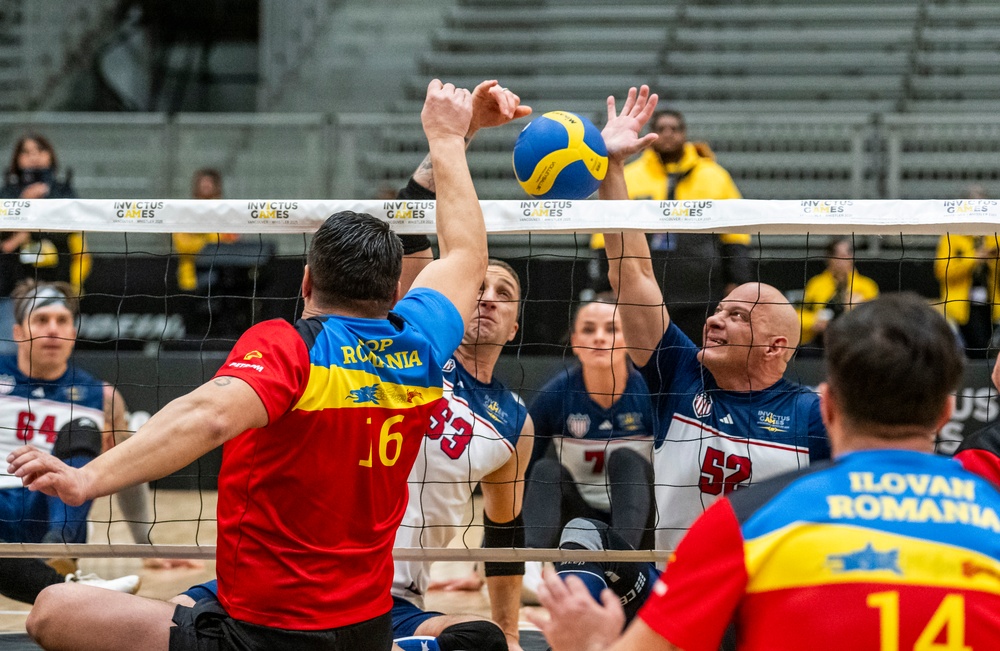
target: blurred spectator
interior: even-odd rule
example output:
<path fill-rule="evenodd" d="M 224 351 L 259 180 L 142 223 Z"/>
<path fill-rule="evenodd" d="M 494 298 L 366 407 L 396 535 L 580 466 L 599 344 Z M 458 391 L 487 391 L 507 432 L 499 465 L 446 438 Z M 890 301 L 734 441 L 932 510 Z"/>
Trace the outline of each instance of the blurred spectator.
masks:
<path fill-rule="evenodd" d="M 699 342 L 706 317 L 713 312 L 718 301 L 738 285 L 754 280 L 750 262 L 750 236 L 745 234 L 657 233 L 650 237 L 650 249 L 654 267 L 672 320 L 692 339 Z M 660 136 L 638 159 L 626 166 L 625 173 L 630 198 L 650 200 L 717 200 L 741 198 L 741 194 L 727 171 L 715 161 L 715 157 L 707 143 L 688 143 L 684 117 L 679 111 L 663 110 L 653 114 L 651 130 Z M 603 237 L 599 235 L 592 238 L 592 248 L 599 249 L 603 258 Z"/>
<path fill-rule="evenodd" d="M 19 252 L 22 245 L 29 240 L 29 233 L 24 231 L 17 232 L 0 232 L 0 355 L 6 355 L 15 354 L 17 347 L 12 335 L 14 320 L 13 302 L 10 296 L 15 286 L 24 276 L 24 271 Z"/>
<path fill-rule="evenodd" d="M 802 305 L 799 309 L 802 327 L 801 345 L 821 348 L 823 344 L 823 336 L 829 323 L 856 305 L 876 298 L 880 292 L 876 282 L 858 272 L 854 265 L 854 250 L 851 240 L 847 238 L 836 238 L 827 245 L 825 253 L 827 266 L 826 270 L 808 280 L 805 289 Z"/>
<path fill-rule="evenodd" d="M 199 287 L 196 265 L 196 257 L 205 246 L 234 243 L 240 238 L 237 234 L 208 233 L 174 233 L 172 237 L 173 249 L 178 254 L 177 273 L 178 288 L 183 292 L 195 292 Z M 217 200 L 222 198 L 222 175 L 217 169 L 203 168 L 194 173 L 192 181 L 192 199 Z"/>
<path fill-rule="evenodd" d="M 946 234 L 939 239 L 934 264 L 934 271 L 940 287 L 940 302 L 946 318 L 959 332 L 970 356 L 984 356 L 992 337 L 994 325 L 1000 318 L 1000 287 L 997 282 L 999 241 L 996 235 L 984 237 L 966 235 Z M 966 188 L 965 197 L 969 199 L 984 199 L 988 197 L 983 187 L 975 185 Z"/>
<path fill-rule="evenodd" d="M 51 142 L 43 136 L 32 133 L 21 137 L 16 143 L 6 173 L 5 185 L 0 189 L 0 199 L 13 199 L 76 198 L 77 194 L 71 185 L 69 173 L 61 181 L 58 177 L 58 161 Z M 61 233 L 54 232 L 36 234 L 20 242 L 21 263 L 26 265 L 28 274 L 38 280 L 53 282 L 61 281 L 70 283 L 76 293 L 81 293 L 83 283 L 90 271 L 91 263 L 83 233 Z M 4 242 L 3 253 L 10 254 L 7 248 L 12 248 L 9 239 Z M 5 271 L 11 262 L 5 261 L 2 266 Z"/>

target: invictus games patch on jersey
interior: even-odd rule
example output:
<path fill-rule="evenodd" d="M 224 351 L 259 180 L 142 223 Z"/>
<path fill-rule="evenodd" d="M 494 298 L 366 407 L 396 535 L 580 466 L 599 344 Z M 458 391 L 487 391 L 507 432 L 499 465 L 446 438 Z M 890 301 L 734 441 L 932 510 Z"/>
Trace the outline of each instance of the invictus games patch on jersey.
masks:
<path fill-rule="evenodd" d="M 777 415 L 772 412 L 760 410 L 758 413 L 757 425 L 770 432 L 784 432 L 788 431 L 790 419 L 790 416 Z"/>
<path fill-rule="evenodd" d="M 571 435 L 577 438 L 582 438 L 589 432 L 591 421 L 589 415 L 583 414 L 575 413 L 569 415 L 566 420 L 567 429 Z"/>
<path fill-rule="evenodd" d="M 618 415 L 619 428 L 631 432 L 645 428 L 642 420 L 642 414 L 638 412 L 626 412 Z"/>
<path fill-rule="evenodd" d="M 705 418 L 712 412 L 713 401 L 710 395 L 706 391 L 701 391 L 695 395 L 692 405 L 694 413 L 700 418 Z"/>
<path fill-rule="evenodd" d="M 71 402 L 80 402 L 84 400 L 87 392 L 85 387 L 77 386 L 74 385 L 66 388 L 66 399 Z"/>

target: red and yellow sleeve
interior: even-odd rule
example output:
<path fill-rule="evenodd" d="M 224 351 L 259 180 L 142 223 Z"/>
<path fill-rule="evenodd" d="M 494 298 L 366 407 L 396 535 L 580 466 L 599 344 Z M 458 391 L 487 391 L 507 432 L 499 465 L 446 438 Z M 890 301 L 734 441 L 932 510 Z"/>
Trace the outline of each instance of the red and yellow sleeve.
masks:
<path fill-rule="evenodd" d="M 274 422 L 290 409 L 300 398 L 308 381 L 310 366 L 309 354 L 304 341 L 293 326 L 282 320 L 272 320 L 255 325 L 244 333 L 235 345 L 225 363 L 215 376 L 236 377 L 248 383 L 255 391 L 267 410 L 270 422 Z"/>
<path fill-rule="evenodd" d="M 678 547 L 665 572 L 654 587 L 652 595 L 639 613 L 639 617 L 653 630 L 674 645 L 686 651 L 713 651 L 717 650 L 743 596 L 747 581 L 744 559 L 743 540 L 737 519 L 728 500 L 724 499 L 712 505 L 695 523 Z"/>

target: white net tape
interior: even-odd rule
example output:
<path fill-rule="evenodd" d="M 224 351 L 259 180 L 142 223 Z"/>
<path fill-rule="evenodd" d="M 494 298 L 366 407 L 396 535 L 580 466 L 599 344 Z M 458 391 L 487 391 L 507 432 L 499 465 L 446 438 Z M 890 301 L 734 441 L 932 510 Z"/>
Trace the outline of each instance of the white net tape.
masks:
<path fill-rule="evenodd" d="M 757 233 L 770 234 L 799 233 L 833 234 L 848 232 L 859 234 L 940 233 L 993 234 L 1000 226 L 1000 202 L 993 200 L 823 200 L 633 201 L 508 200 L 482 202 L 488 233 L 561 233 L 618 230 Z M 74 199 L 25 200 L 0 200 L 0 230 L 25 230 L 166 233 L 170 232 L 311 233 L 331 214 L 343 210 L 366 212 L 389 220 L 397 231 L 404 234 L 434 233 L 436 203 L 432 201 L 219 200 L 210 202 L 193 200 L 100 200 Z"/>

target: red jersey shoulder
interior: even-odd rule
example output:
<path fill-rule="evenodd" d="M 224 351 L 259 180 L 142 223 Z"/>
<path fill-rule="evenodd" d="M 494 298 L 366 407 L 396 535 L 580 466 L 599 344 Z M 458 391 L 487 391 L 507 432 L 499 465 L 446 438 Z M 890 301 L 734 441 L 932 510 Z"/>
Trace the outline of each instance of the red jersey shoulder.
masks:
<path fill-rule="evenodd" d="M 247 330 L 238 340 L 227 359 L 216 375 L 236 377 L 245 381 L 254 389 L 265 405 L 272 421 L 289 409 L 302 394 L 308 381 L 310 366 L 307 344 L 295 327 L 280 319 L 260 323 Z"/>

